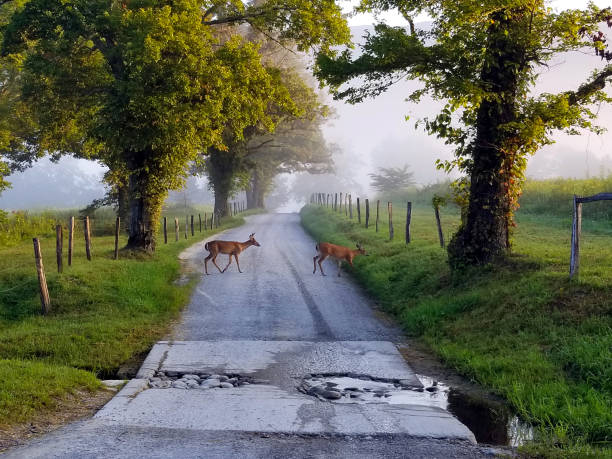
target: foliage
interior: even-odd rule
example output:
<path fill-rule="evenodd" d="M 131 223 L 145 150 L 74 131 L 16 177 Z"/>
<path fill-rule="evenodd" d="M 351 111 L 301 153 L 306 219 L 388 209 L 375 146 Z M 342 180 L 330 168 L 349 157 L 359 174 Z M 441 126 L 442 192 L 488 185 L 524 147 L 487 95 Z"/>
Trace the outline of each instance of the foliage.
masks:
<path fill-rule="evenodd" d="M 408 171 L 408 164 L 403 167 L 379 168 L 377 173 L 368 174 L 372 180 L 370 186 L 381 193 L 389 193 L 398 190 L 404 189 L 414 184 L 413 173 Z"/>
<path fill-rule="evenodd" d="M 0 57 L 0 120 L 0 193 L 11 185 L 4 179 L 12 172 L 29 166 L 36 156 L 30 150 L 30 144 L 34 141 L 36 129 L 28 109 L 19 98 L 20 72 L 23 56 L 15 55 L 16 56 Z M 0 7 L 0 42 L 2 41 L 3 31 L 15 11 L 23 5 L 24 0 L 1 2 Z"/>
<path fill-rule="evenodd" d="M 317 75 L 334 88 L 336 96 L 354 103 L 383 92 L 394 82 L 405 77 L 421 81 L 423 86 L 409 94 L 410 101 L 417 102 L 426 94 L 444 102 L 444 107 L 436 116 L 420 121 L 426 130 L 456 147 L 454 161 L 438 163 L 440 167 L 448 171 L 455 167 L 469 175 L 470 197 L 465 223 L 449 246 L 449 255 L 452 266 L 486 263 L 503 254 L 509 246 L 509 226 L 516 208 L 528 156 L 552 141 L 551 132 L 561 129 L 574 135 L 579 127 L 597 131 L 593 103 L 611 101 L 603 90 L 612 76 L 611 54 L 605 51 L 605 39 L 598 29 L 602 23 L 612 27 L 612 14 L 609 9 L 602 10 L 591 4 L 584 9 L 553 12 L 543 0 L 489 0 L 461 5 L 449 0 L 406 1 L 384 0 L 363 0 L 357 10 L 363 12 L 399 11 L 409 23 L 409 29 L 378 24 L 373 34 L 367 36 L 360 55 L 354 58 L 348 50 L 335 57 L 321 53 L 317 60 Z M 556 54 L 595 46 L 596 57 L 594 68 L 602 58 L 603 63 L 586 82 L 576 89 L 552 94 L 534 94 L 533 87 L 538 74 Z M 415 29 L 412 19 L 423 12 L 434 20 L 429 31 Z M 344 88 L 340 85 L 357 78 L 357 86 Z"/>
<path fill-rule="evenodd" d="M 431 202 L 434 209 L 440 209 L 440 207 L 445 207 L 447 203 L 446 197 L 435 194 L 433 197 Z"/>
<path fill-rule="evenodd" d="M 495 269 L 480 267 L 453 274 L 446 263 L 444 253 L 439 247 L 431 207 L 413 207 L 411 232 L 413 241 L 407 246 L 401 238 L 391 242 L 385 235 L 385 219 L 380 233 L 357 225 L 355 221 L 323 208 L 308 206 L 301 211 L 303 225 L 316 239 L 346 245 L 362 242 L 371 256 L 356 260 L 352 274 L 386 311 L 393 313 L 407 332 L 423 341 L 448 364 L 506 399 L 523 419 L 539 427 L 537 439 L 547 448 L 550 457 L 567 457 L 587 443 L 606 448 L 610 443 L 612 388 L 609 383 L 612 366 L 609 350 L 612 327 L 612 271 L 606 268 L 612 263 L 610 227 L 585 218 L 580 280 L 570 283 L 568 279 L 570 215 L 562 220 L 552 217 L 524 215 L 520 210 L 517 215 L 520 225 L 516 233 L 516 251 L 521 253 Z M 449 208 L 443 221 L 445 233 L 455 230 L 460 224 L 458 211 Z M 396 222 L 404 221 L 406 213 L 397 211 Z M 595 458 L 606 452 L 595 450 Z"/>

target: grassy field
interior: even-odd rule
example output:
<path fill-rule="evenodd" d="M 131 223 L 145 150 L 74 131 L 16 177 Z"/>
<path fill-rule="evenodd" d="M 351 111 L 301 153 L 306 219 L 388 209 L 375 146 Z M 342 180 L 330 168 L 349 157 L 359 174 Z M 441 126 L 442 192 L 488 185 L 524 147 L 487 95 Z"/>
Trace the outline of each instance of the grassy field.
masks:
<path fill-rule="evenodd" d="M 550 447 L 564 448 L 562 455 L 572 452 L 579 456 L 596 447 L 596 455 L 609 453 L 612 440 L 612 242 L 612 221 L 584 219 L 580 279 L 569 283 L 568 274 L 571 217 L 544 216 L 518 212 L 513 254 L 505 266 L 495 268 L 487 267 L 458 274 L 451 273 L 446 262 L 446 253 L 439 245 L 432 208 L 418 207 L 414 210 L 411 228 L 413 241 L 407 246 L 404 241 L 405 211 L 395 205 L 395 240 L 389 241 L 386 206 L 381 218 L 380 232 L 376 233 L 373 224 L 368 230 L 344 215 L 316 206 L 307 206 L 301 211 L 303 225 L 316 239 L 354 246 L 355 242 L 362 242 L 372 256 L 356 258 L 353 274 L 372 296 L 388 311 L 396 316 L 406 332 L 421 339 L 450 366 L 505 398 L 523 419 L 539 427 L 539 445 L 553 455 L 560 452 Z M 459 225 L 458 211 L 443 208 L 442 221 L 447 240 Z"/>
<path fill-rule="evenodd" d="M 99 378 L 112 377 L 120 366 L 129 359 L 145 352 L 168 330 L 169 323 L 187 302 L 194 282 L 181 286 L 173 282 L 179 275 L 180 266 L 177 256 L 184 248 L 213 233 L 210 229 L 201 233 L 196 222 L 195 236 L 184 239 L 182 214 L 181 235 L 178 242 L 174 242 L 174 226 L 167 245 L 159 237 L 157 251 L 153 257 L 131 257 L 125 254 L 118 260 L 112 260 L 114 236 L 94 237 L 92 243 L 93 260 L 87 262 L 82 234 L 77 233 L 73 262 L 69 268 L 64 258 L 64 272 L 58 275 L 55 263 L 55 237 L 42 237 L 41 243 L 51 301 L 51 314 L 42 317 L 31 239 L 0 249 L 0 428 L 29 421 L 34 416 L 54 409 L 63 398 L 78 391 L 95 391 L 99 386 Z M 239 225 L 243 218 L 225 218 L 221 229 Z"/>

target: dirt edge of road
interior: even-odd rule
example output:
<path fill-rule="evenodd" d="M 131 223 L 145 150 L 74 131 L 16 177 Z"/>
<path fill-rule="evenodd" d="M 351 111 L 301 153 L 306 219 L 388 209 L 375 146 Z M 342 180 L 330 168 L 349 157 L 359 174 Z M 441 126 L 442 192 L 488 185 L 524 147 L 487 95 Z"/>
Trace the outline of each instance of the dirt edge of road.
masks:
<path fill-rule="evenodd" d="M 57 401 L 57 409 L 52 412 L 47 413 L 36 416 L 31 422 L 8 427 L 3 427 L 0 431 L 0 453 L 9 449 L 23 444 L 31 439 L 53 431 L 69 423 L 93 416 L 101 408 L 116 394 L 116 391 L 103 389 L 92 393 L 85 391 L 77 391 L 69 397 Z"/>

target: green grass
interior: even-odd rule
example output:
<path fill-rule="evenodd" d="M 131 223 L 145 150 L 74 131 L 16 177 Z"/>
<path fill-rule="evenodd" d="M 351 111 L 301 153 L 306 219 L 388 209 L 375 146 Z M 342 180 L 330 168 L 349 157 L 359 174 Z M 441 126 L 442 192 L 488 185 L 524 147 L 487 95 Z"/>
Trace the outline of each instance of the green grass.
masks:
<path fill-rule="evenodd" d="M 166 246 L 160 237 L 156 253 L 151 257 L 135 257 L 125 254 L 118 260 L 112 260 L 114 236 L 94 237 L 92 243 L 93 261 L 87 261 L 82 236 L 76 239 L 72 266 L 68 267 L 64 258 L 64 272 L 58 275 L 55 263 L 55 238 L 41 238 L 41 244 L 51 302 L 51 313 L 42 317 L 31 241 L 0 250 L 0 426 L 26 422 L 37 412 L 53 409 L 53 401 L 78 389 L 93 390 L 99 385 L 95 376 L 103 377 L 114 374 L 120 365 L 132 357 L 147 351 L 168 329 L 169 321 L 175 317 L 188 300 L 195 281 L 180 287 L 173 282 L 179 275 L 180 267 L 177 255 L 188 246 L 212 233 L 211 229 L 200 234 L 197 225 L 195 236 L 185 240 L 182 232 L 178 243 L 172 236 Z M 242 224 L 242 217 L 224 219 L 221 229 Z"/>
<path fill-rule="evenodd" d="M 371 226 L 368 230 L 343 216 L 320 207 L 308 206 L 302 210 L 302 224 L 317 239 L 348 245 L 361 241 L 372 256 L 356 258 L 353 274 L 386 310 L 393 313 L 408 333 L 421 339 L 448 364 L 467 376 L 507 399 L 523 419 L 540 427 L 540 442 L 576 450 L 579 445 L 609 447 L 612 440 L 612 227 L 609 222 L 584 220 L 580 281 L 568 282 L 569 247 L 571 219 L 519 213 L 513 255 L 504 266 L 481 268 L 458 274 L 451 273 L 446 262 L 446 252 L 439 246 L 432 208 L 416 208 L 413 212 L 412 241 L 407 247 L 403 241 L 405 212 L 396 211 L 394 215 L 396 239 L 389 243 L 386 207 L 379 234 Z M 458 227 L 459 218 L 456 212 L 442 209 L 442 219 L 446 238 Z"/>

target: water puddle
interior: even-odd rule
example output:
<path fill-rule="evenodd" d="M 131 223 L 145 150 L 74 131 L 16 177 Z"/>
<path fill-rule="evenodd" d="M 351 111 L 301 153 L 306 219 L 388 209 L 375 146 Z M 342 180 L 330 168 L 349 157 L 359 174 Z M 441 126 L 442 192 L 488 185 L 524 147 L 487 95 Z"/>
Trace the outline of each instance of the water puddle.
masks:
<path fill-rule="evenodd" d="M 366 375 L 315 375 L 304 379 L 298 388 L 303 393 L 336 403 L 379 403 L 433 406 L 449 411 L 473 432 L 478 442 L 495 445 L 518 446 L 533 438 L 533 428 L 519 419 L 503 403 L 468 394 L 453 388 L 426 376 L 416 375 L 424 387 L 414 387 L 409 381 L 378 378 L 372 378 Z"/>

